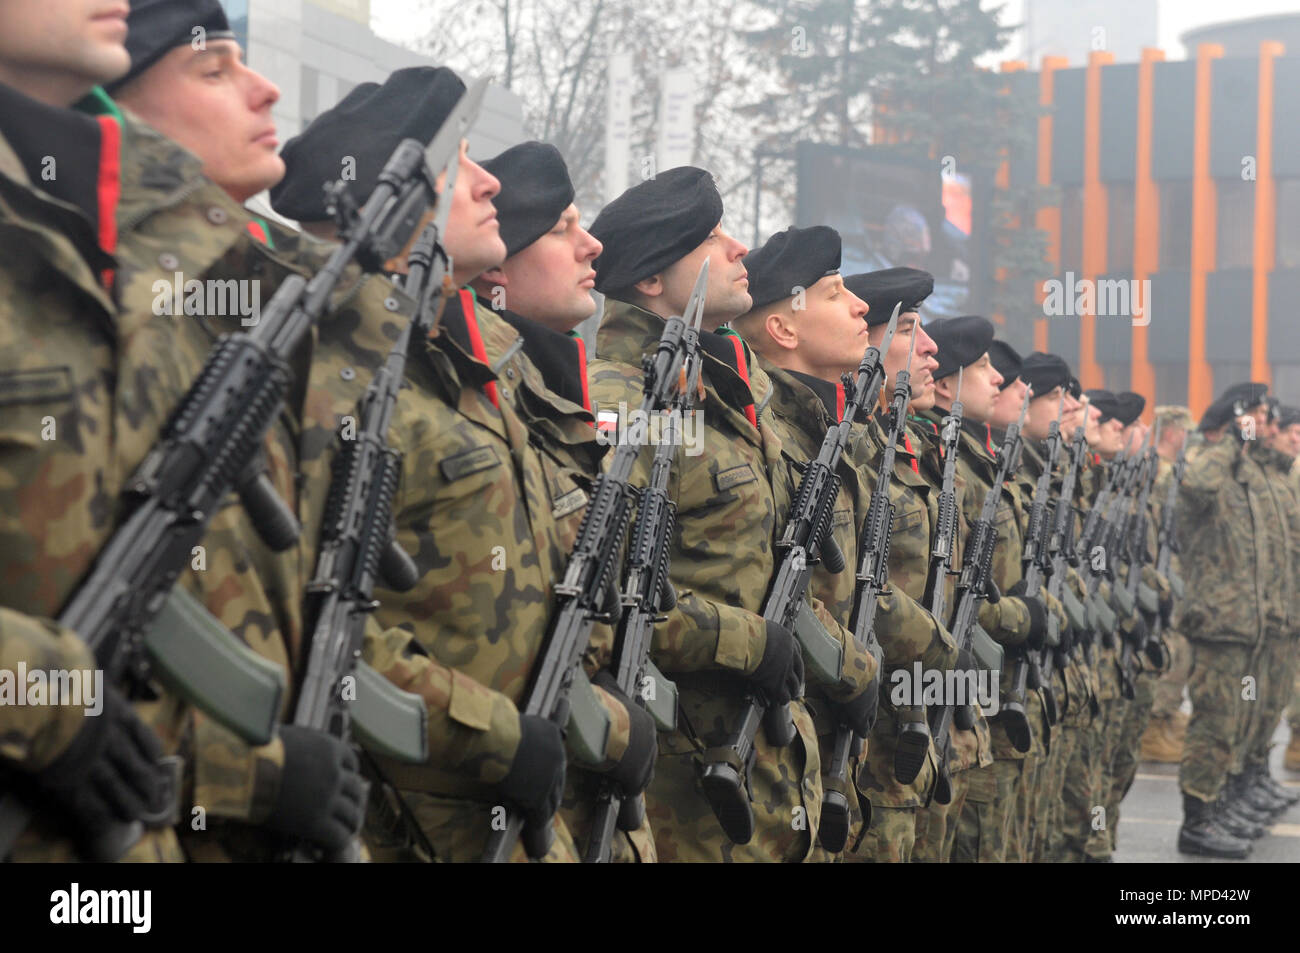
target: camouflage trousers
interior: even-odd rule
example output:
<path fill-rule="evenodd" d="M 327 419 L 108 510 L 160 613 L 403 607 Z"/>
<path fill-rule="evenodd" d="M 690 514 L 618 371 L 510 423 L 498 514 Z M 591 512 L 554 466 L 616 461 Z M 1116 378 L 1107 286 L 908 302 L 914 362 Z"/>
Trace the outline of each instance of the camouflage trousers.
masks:
<path fill-rule="evenodd" d="M 422 846 L 413 845 L 410 838 L 392 819 L 399 816 L 390 791 L 377 791 L 373 789 L 362 837 L 374 862 L 427 862 L 432 859 L 442 862 L 461 863 L 481 861 L 493 825 L 505 819 L 499 806 L 461 798 L 453 798 L 406 790 L 401 795 L 412 818 L 433 850 L 435 856 L 430 859 Z M 554 841 L 541 863 L 577 863 L 581 857 L 564 820 L 558 816 L 554 820 Z M 528 859 L 521 841 L 515 848 L 509 860 L 513 863 L 526 863 Z"/>
<path fill-rule="evenodd" d="M 587 849 L 592 831 L 591 819 L 601 791 L 601 777 L 594 772 L 569 770 L 566 774 L 565 794 L 560 809 L 560 815 L 580 851 Z M 641 822 L 636 830 L 626 832 L 616 828 L 611 840 L 610 863 L 653 863 L 658 860 L 647 812 L 643 812 Z"/>
<path fill-rule="evenodd" d="M 1153 672 L 1140 672 L 1135 681 L 1135 698 L 1124 705 L 1113 749 L 1110 755 L 1109 778 L 1109 791 L 1106 802 L 1106 816 L 1111 851 L 1116 848 L 1121 803 L 1135 780 L 1141 758 L 1141 740 L 1150 718 L 1159 677 Z"/>
<path fill-rule="evenodd" d="M 1113 765 L 1127 711 L 1132 702 L 1120 696 L 1101 702 L 1100 729 L 1097 742 L 1101 756 L 1094 766 L 1094 780 L 1092 788 L 1096 799 L 1091 809 L 1091 819 L 1089 825 L 1089 836 L 1083 851 L 1088 857 L 1099 860 L 1108 857 L 1112 851 L 1110 829 L 1113 825 L 1113 820 L 1108 808 L 1111 788 L 1113 784 Z"/>
<path fill-rule="evenodd" d="M 1238 770 L 1242 760 L 1240 753 L 1246 737 L 1254 704 L 1243 701 L 1243 679 L 1247 674 L 1259 672 L 1254 663 L 1255 649 L 1247 645 L 1198 641 L 1193 643 L 1193 662 L 1188 684 L 1192 707 L 1179 774 L 1180 791 L 1204 801 L 1216 801 L 1228 776 Z"/>
<path fill-rule="evenodd" d="M 1086 856 L 1104 856 L 1097 852 L 1098 833 L 1105 830 L 1103 775 L 1108 718 L 1116 703 L 1112 698 L 1101 702 L 1098 714 L 1077 729 L 1076 737 L 1065 768 L 1062 790 L 1059 836 L 1051 859 L 1056 862 L 1083 862 Z"/>
<path fill-rule="evenodd" d="M 1300 656 L 1297 651 L 1300 645 L 1294 637 L 1279 635 L 1265 639 L 1258 668 L 1261 680 L 1258 697 L 1259 715 L 1249 727 L 1244 752 L 1244 766 L 1266 765 L 1273 735 L 1283 711 L 1292 695 Z"/>
<path fill-rule="evenodd" d="M 1151 718 L 1171 718 L 1181 709 L 1184 693 L 1191 667 L 1192 651 L 1191 645 L 1182 634 L 1171 630 L 1164 630 L 1163 635 L 1170 657 L 1170 668 L 1157 679 L 1154 689 Z"/>
<path fill-rule="evenodd" d="M 698 773 L 698 754 L 693 750 L 682 750 L 683 734 L 661 735 L 654 777 L 646 793 L 647 810 L 659 862 L 811 862 L 822 801 L 819 756 L 814 725 L 806 707 L 800 703 L 790 705 L 798 735 L 790 745 L 779 749 L 768 743 L 761 729 L 756 738 L 756 751 L 749 778 L 749 798 L 754 817 L 754 833 L 748 844 L 735 844 L 727 837 L 704 795 Z M 682 704 L 696 728 L 709 723 L 715 729 L 700 739 L 704 745 L 721 743 L 727 732 L 726 718 L 713 716 L 720 709 L 683 692 Z"/>
<path fill-rule="evenodd" d="M 1064 810 L 1063 793 L 1066 771 L 1078 742 L 1082 728 L 1067 719 L 1055 726 L 1052 731 L 1051 746 L 1044 770 L 1034 830 L 1031 839 L 1032 861 L 1037 862 L 1046 862 L 1054 860 L 1060 844 Z"/>
<path fill-rule="evenodd" d="M 873 806 L 869 825 L 854 853 L 865 863 L 910 863 L 913 858 L 916 839 L 916 821 L 918 809 L 913 807 L 899 808 Z"/>
<path fill-rule="evenodd" d="M 951 859 L 955 863 L 990 863 L 1006 861 L 1017 788 L 1022 780 L 1024 758 L 996 759 L 991 767 L 971 769 L 968 793 L 960 817 Z"/>
<path fill-rule="evenodd" d="M 950 861 L 956 837 L 959 819 L 963 810 L 969 787 L 969 778 L 975 769 L 968 769 L 951 774 L 952 797 L 949 804 L 943 806 L 932 799 L 928 806 L 917 809 L 914 846 L 912 856 L 912 863 L 946 863 Z"/>

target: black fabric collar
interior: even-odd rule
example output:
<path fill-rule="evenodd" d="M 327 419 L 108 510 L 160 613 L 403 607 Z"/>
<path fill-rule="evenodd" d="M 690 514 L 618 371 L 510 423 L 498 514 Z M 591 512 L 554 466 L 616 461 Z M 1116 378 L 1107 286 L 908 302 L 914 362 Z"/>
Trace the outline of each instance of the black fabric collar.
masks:
<path fill-rule="evenodd" d="M 840 412 L 839 404 L 841 399 L 839 385 L 824 380 L 801 372 L 787 370 L 787 374 L 804 385 L 816 395 L 832 420 L 838 423 Z"/>
<path fill-rule="evenodd" d="M 508 310 L 501 310 L 497 314 L 518 333 L 523 342 L 523 352 L 539 370 L 548 389 L 578 406 L 585 406 L 581 375 L 587 373 L 577 339 L 553 330 Z"/>
<path fill-rule="evenodd" d="M 90 240 L 98 251 L 99 209 L 98 193 L 102 138 L 98 122 L 95 118 L 73 110 L 52 107 L 39 102 L 0 82 L 0 134 L 14 151 L 34 188 L 78 208 L 90 224 Z M 88 239 L 85 235 L 70 236 L 82 247 Z"/>
<path fill-rule="evenodd" d="M 713 332 L 701 331 L 699 335 L 700 349 L 709 356 L 727 366 L 734 374 L 712 374 L 709 379 L 721 398 L 730 406 L 741 409 L 754 403 L 752 389 L 748 383 L 755 362 L 746 357 L 747 366 L 742 376 L 737 360 L 736 347 L 732 342 L 740 339 L 731 335 L 725 335 Z"/>

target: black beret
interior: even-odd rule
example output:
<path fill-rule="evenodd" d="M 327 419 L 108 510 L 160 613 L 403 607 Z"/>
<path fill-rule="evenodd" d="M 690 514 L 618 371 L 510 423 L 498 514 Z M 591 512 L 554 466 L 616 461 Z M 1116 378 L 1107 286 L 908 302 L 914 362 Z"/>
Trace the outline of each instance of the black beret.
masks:
<path fill-rule="evenodd" d="M 1285 405 L 1280 405 L 1278 415 L 1278 427 L 1285 428 L 1295 424 L 1300 424 L 1300 407 Z"/>
<path fill-rule="evenodd" d="M 355 159 L 355 177 L 347 180 L 349 193 L 360 205 L 369 197 L 384 166 L 400 142 L 408 138 L 424 143 L 431 141 L 465 91 L 465 85 L 453 71 L 444 67 L 416 67 L 397 70 L 381 85 L 373 83 L 358 84 L 337 106 L 317 116 L 301 134 L 289 140 L 280 154 L 287 167 L 284 179 L 270 191 L 271 205 L 278 214 L 304 223 L 328 220 L 323 186 L 342 178 L 345 156 Z"/>
<path fill-rule="evenodd" d="M 1146 406 L 1146 399 L 1142 395 L 1129 391 L 1125 391 L 1116 395 L 1117 407 L 1118 411 L 1116 415 L 1124 425 L 1128 426 L 1138 420 Z"/>
<path fill-rule="evenodd" d="M 932 375 L 935 380 L 942 379 L 975 362 L 990 349 L 994 339 L 994 325 L 987 319 L 980 316 L 963 316 L 932 322 L 926 326 L 926 331 L 939 347 L 936 356 L 939 365 Z"/>
<path fill-rule="evenodd" d="M 1214 403 L 1224 403 L 1233 416 L 1241 414 L 1265 402 L 1268 391 L 1267 384 L 1256 382 L 1242 382 L 1227 388 L 1224 392 Z"/>
<path fill-rule="evenodd" d="M 1101 411 L 1100 423 L 1104 423 L 1110 419 L 1119 417 L 1119 401 L 1112 392 L 1102 389 L 1092 389 L 1085 391 L 1090 403 Z"/>
<path fill-rule="evenodd" d="M 1004 341 L 994 340 L 988 350 L 991 362 L 1003 378 L 1003 382 L 998 389 L 1004 390 L 1012 384 L 1021 375 L 1022 365 L 1022 359 L 1018 352 Z"/>
<path fill-rule="evenodd" d="M 888 323 L 895 306 L 901 304 L 900 313 L 917 311 L 926 298 L 933 292 L 934 276 L 920 269 L 905 267 L 894 267 L 855 275 L 845 278 L 845 285 L 852 293 L 866 302 L 870 309 L 865 319 L 870 327 Z"/>
<path fill-rule="evenodd" d="M 1042 352 L 1033 352 L 1022 361 L 1019 377 L 1032 387 L 1035 398 L 1044 396 L 1059 386 L 1068 390 L 1073 379 L 1069 366 L 1062 358 L 1054 354 Z"/>
<path fill-rule="evenodd" d="M 1072 375 L 1069 380 L 1067 391 L 1071 396 L 1077 400 L 1081 399 L 1083 395 L 1083 390 L 1080 380 Z"/>
<path fill-rule="evenodd" d="M 841 260 L 841 241 L 839 233 L 832 228 L 820 225 L 801 229 L 792 226 L 771 236 L 764 245 L 745 256 L 743 263 L 749 274 L 749 292 L 753 300 L 752 307 L 757 308 L 792 297 L 796 294 L 796 288 L 808 289 L 823 277 L 838 273 Z"/>
<path fill-rule="evenodd" d="M 594 264 L 597 273 L 595 290 L 614 295 L 628 291 L 639 281 L 660 273 L 701 245 L 722 219 L 723 204 L 712 175 L 705 170 L 690 166 L 682 166 L 661 173 L 630 188 L 603 208 L 589 230 L 605 247 Z"/>
<path fill-rule="evenodd" d="M 538 141 L 528 141 L 512 147 L 482 165 L 500 181 L 500 193 L 493 198 L 500 229 L 500 236 L 505 243 L 508 257 L 525 248 L 555 227 L 561 216 L 573 201 L 575 192 L 565 161 L 555 146 Z"/>
<path fill-rule="evenodd" d="M 132 0 L 127 20 L 128 34 L 125 44 L 132 61 L 128 73 L 104 87 L 112 94 L 145 71 L 174 48 L 190 45 L 196 38 L 195 27 L 202 28 L 204 40 L 235 39 L 224 10 L 218 0 Z"/>

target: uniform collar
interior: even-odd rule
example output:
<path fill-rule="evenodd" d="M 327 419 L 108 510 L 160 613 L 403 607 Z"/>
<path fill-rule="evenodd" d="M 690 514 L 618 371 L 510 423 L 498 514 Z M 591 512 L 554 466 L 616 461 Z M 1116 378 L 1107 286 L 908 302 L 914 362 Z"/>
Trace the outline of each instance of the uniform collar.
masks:
<path fill-rule="evenodd" d="M 586 352 L 582 339 L 555 331 L 509 310 L 500 310 L 497 315 L 517 332 L 523 343 L 523 351 L 540 372 L 547 388 L 567 400 L 590 411 L 590 403 L 587 391 Z"/>

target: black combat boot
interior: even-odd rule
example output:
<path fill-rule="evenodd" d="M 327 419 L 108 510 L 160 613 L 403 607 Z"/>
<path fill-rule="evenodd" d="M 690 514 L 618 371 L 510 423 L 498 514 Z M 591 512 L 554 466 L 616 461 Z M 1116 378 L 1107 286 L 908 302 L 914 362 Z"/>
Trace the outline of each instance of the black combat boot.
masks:
<path fill-rule="evenodd" d="M 1250 853 L 1253 847 L 1248 841 L 1236 838 L 1228 834 L 1215 822 L 1213 804 L 1198 799 L 1193 796 L 1183 794 L 1184 822 L 1179 832 L 1177 847 L 1180 853 L 1235 859 L 1245 859 Z"/>
<path fill-rule="evenodd" d="M 1249 809 L 1243 808 L 1229 797 L 1225 791 L 1216 804 L 1215 809 L 1215 820 L 1224 831 L 1240 839 L 1253 840 L 1264 836 L 1268 832 L 1265 824 L 1254 819 L 1254 815 L 1245 812 Z"/>
<path fill-rule="evenodd" d="M 1276 796 L 1263 784 L 1258 783 L 1258 776 L 1254 768 L 1249 767 L 1229 783 L 1236 781 L 1236 797 L 1243 803 L 1263 813 L 1267 813 L 1271 818 L 1275 818 L 1286 810 L 1289 805 L 1285 799 Z"/>
<path fill-rule="evenodd" d="M 1256 784 L 1286 803 L 1288 807 L 1300 802 L 1300 791 L 1282 784 L 1272 777 L 1267 764 L 1262 763 L 1255 766 L 1253 770 Z"/>

